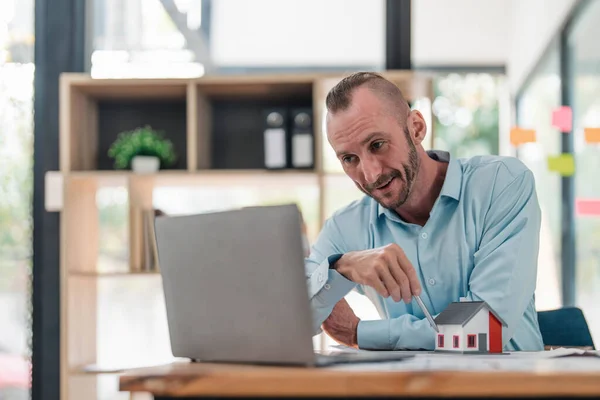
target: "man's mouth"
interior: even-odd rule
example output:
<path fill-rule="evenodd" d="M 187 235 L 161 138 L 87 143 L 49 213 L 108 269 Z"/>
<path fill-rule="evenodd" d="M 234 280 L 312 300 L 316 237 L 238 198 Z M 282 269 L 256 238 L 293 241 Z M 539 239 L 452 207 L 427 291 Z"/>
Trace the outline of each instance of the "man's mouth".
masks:
<path fill-rule="evenodd" d="M 377 187 L 376 190 L 384 190 L 388 188 L 395 178 L 391 178 L 389 181 L 382 185 Z"/>

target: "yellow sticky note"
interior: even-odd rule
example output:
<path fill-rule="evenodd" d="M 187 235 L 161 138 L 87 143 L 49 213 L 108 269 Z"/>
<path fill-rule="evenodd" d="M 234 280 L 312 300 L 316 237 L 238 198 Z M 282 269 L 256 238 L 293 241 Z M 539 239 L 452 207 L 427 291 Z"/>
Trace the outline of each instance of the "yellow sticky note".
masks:
<path fill-rule="evenodd" d="M 589 143 L 600 143 L 600 128 L 584 128 L 584 133 L 586 142 Z"/>
<path fill-rule="evenodd" d="M 575 171 L 575 164 L 573 156 L 570 154 L 561 154 L 557 156 L 549 156 L 547 160 L 549 170 L 556 172 L 563 176 L 572 176 Z"/>
<path fill-rule="evenodd" d="M 515 127 L 511 129 L 510 136 L 510 141 L 513 146 L 518 146 L 522 144 L 536 141 L 536 135 L 535 130 L 531 129 L 524 129 Z"/>

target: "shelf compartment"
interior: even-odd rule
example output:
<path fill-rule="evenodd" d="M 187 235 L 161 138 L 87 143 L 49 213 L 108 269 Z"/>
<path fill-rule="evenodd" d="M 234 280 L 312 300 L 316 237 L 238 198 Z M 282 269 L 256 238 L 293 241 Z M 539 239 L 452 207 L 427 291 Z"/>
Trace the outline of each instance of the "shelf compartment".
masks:
<path fill-rule="evenodd" d="M 196 118 L 198 144 L 197 151 L 199 168 L 224 169 L 261 169 L 265 166 L 264 144 L 265 115 L 268 110 L 277 109 L 312 109 L 314 80 L 309 77 L 284 77 L 278 76 L 258 77 L 231 78 L 207 78 L 196 81 L 196 94 L 191 97 L 198 100 L 194 107 Z M 287 153 L 288 158 L 292 155 Z"/>
<path fill-rule="evenodd" d="M 87 78 L 79 74 L 62 74 L 60 82 L 60 171 L 113 170 L 113 161 L 107 156 L 107 151 L 120 132 L 149 125 L 158 130 L 164 131 L 166 137 L 172 141 L 179 158 L 173 169 L 187 169 L 187 80 L 97 79 Z"/>
<path fill-rule="evenodd" d="M 187 143 L 186 99 L 169 99 L 104 100 L 99 100 L 97 104 L 98 132 L 97 139 L 96 170 L 114 170 L 113 160 L 108 155 L 108 150 L 121 132 L 128 131 L 147 125 L 158 131 L 163 132 L 164 136 L 172 142 L 177 156 L 176 164 L 167 168 L 183 170 L 187 169 Z"/>

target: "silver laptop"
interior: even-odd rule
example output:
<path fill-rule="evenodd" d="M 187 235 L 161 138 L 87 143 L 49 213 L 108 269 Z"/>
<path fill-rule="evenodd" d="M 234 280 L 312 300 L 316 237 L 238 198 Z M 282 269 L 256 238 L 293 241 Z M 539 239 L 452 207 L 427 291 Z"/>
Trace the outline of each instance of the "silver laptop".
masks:
<path fill-rule="evenodd" d="M 403 359 L 412 356 L 397 352 L 344 352 L 333 355 L 317 354 L 313 351 L 311 311 L 305 275 L 300 213 L 296 205 L 253 207 L 236 210 L 184 216 L 160 216 L 155 218 L 155 231 L 173 356 L 205 362 L 228 362 L 241 363 L 318 366 L 344 362 L 362 362 Z"/>

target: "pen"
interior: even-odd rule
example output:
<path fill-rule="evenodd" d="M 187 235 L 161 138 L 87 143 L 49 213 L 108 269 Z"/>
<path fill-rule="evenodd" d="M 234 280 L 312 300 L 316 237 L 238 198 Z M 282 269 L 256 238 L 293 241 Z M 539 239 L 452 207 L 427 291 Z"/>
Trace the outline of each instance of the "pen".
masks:
<path fill-rule="evenodd" d="M 435 331 L 439 333 L 438 327 L 437 326 L 431 315 L 425 306 L 420 297 L 421 296 L 415 295 L 415 299 L 416 299 L 419 306 L 425 315 L 430 324 Z"/>

